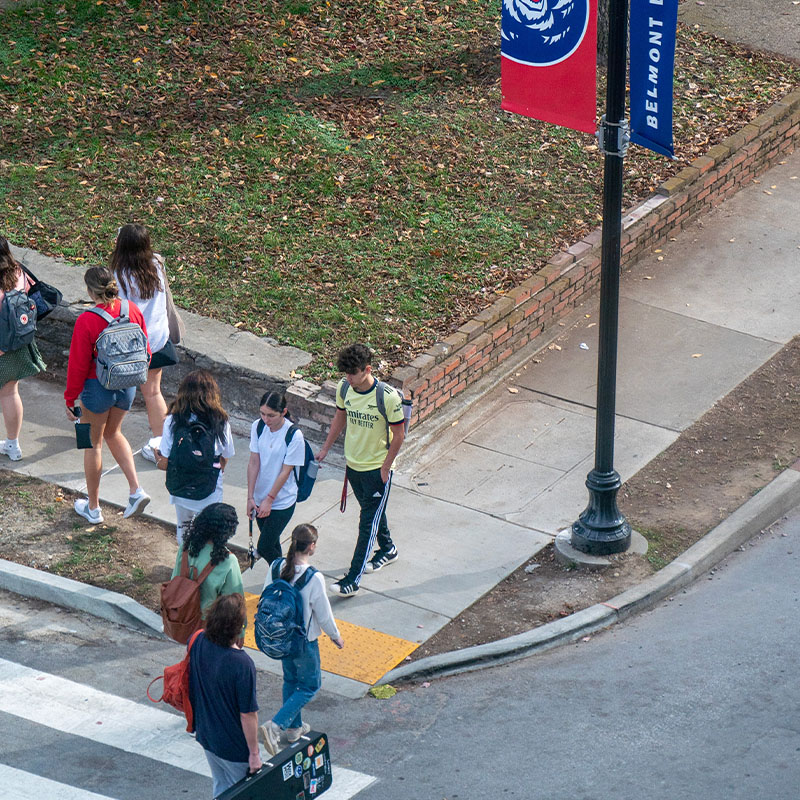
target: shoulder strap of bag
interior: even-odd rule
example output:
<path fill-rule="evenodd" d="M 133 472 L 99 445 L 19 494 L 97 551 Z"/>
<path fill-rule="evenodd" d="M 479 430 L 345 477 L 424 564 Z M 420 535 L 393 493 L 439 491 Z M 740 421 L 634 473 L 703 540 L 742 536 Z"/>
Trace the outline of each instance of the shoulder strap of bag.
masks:
<path fill-rule="evenodd" d="M 189 578 L 195 580 L 199 585 L 203 583 L 215 566 L 210 560 L 201 572 L 197 575 L 197 568 L 194 566 L 189 567 L 188 558 L 188 552 L 185 548 L 182 555 L 180 577 Z M 192 578 L 191 572 L 198 576 L 196 578 Z"/>
<path fill-rule="evenodd" d="M 294 586 L 297 591 L 301 591 L 308 583 L 313 576 L 317 571 L 315 568 L 309 565 L 305 571 L 295 583 Z"/>
<path fill-rule="evenodd" d="M 343 378 L 339 386 L 339 395 L 343 405 L 345 401 L 346 395 L 350 387 L 349 381 L 345 378 Z"/>
<path fill-rule="evenodd" d="M 130 321 L 129 316 L 129 303 L 127 299 L 120 299 L 120 313 L 118 319 L 123 320 Z"/>
<path fill-rule="evenodd" d="M 285 561 L 285 558 L 281 558 L 273 562 L 271 569 L 271 575 L 273 582 L 279 579 L 281 570 Z"/>
<path fill-rule="evenodd" d="M 30 281 L 31 285 L 33 285 L 39 282 L 35 275 L 22 263 L 18 262 L 19 266 Z"/>
<path fill-rule="evenodd" d="M 263 419 L 259 419 L 257 423 L 256 434 L 257 432 L 257 439 L 259 439 L 263 432 L 266 425 Z"/>
<path fill-rule="evenodd" d="M 115 318 L 103 309 L 102 309 L 95 306 L 87 310 L 96 314 L 101 317 L 109 324 L 113 323 Z"/>
<path fill-rule="evenodd" d="M 385 390 L 386 384 L 378 379 L 376 385 L 376 403 L 378 411 L 384 418 L 386 430 L 386 448 L 389 449 L 390 445 L 390 429 L 388 417 L 385 404 Z"/>

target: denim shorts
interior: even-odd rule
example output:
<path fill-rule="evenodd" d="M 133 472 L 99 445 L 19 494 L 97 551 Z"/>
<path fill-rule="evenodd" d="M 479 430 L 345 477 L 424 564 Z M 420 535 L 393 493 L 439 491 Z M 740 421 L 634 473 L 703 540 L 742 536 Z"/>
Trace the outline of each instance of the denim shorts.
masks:
<path fill-rule="evenodd" d="M 96 414 L 102 414 L 114 407 L 127 411 L 131 409 L 135 395 L 136 386 L 118 390 L 109 390 L 104 388 L 95 377 L 86 380 L 80 399 L 84 407 L 89 411 Z"/>

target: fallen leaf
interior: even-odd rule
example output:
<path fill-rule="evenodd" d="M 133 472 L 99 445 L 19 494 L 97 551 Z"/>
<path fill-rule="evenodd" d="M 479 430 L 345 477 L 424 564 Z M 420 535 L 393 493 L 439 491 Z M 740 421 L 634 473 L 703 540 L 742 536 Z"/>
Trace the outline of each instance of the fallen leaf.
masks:
<path fill-rule="evenodd" d="M 519 389 L 515 387 L 508 387 L 508 391 L 513 394 L 515 394 L 519 392 Z"/>
<path fill-rule="evenodd" d="M 692 358 L 698 358 L 702 357 L 702 354 L 700 353 L 694 353 L 696 354 L 692 354 Z"/>

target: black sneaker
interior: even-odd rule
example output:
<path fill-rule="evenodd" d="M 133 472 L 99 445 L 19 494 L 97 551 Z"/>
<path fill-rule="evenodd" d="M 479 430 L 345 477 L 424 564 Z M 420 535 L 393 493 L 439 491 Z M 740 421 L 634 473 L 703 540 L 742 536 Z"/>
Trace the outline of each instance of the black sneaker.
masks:
<path fill-rule="evenodd" d="M 349 580 L 345 577 L 331 584 L 329 590 L 331 594 L 343 597 L 353 597 L 359 590 L 359 586 L 354 582 Z"/>
<path fill-rule="evenodd" d="M 399 555 L 395 547 L 393 547 L 391 551 L 387 552 L 378 551 L 366 565 L 365 572 L 370 573 L 375 572 L 390 564 L 394 563 L 398 559 Z"/>

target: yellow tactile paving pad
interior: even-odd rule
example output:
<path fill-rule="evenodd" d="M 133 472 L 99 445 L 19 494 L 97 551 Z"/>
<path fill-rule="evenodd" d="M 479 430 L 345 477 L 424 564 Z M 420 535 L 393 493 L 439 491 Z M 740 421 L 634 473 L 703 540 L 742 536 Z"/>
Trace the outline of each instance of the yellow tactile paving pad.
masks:
<path fill-rule="evenodd" d="M 400 663 L 419 646 L 418 644 L 337 619 L 336 621 L 345 644 L 344 650 L 339 650 L 324 633 L 319 637 L 320 657 L 322 670 L 372 685 L 391 669 Z M 246 592 L 245 597 L 248 615 L 248 626 L 244 642 L 246 647 L 256 649 L 252 622 L 260 596 Z"/>

